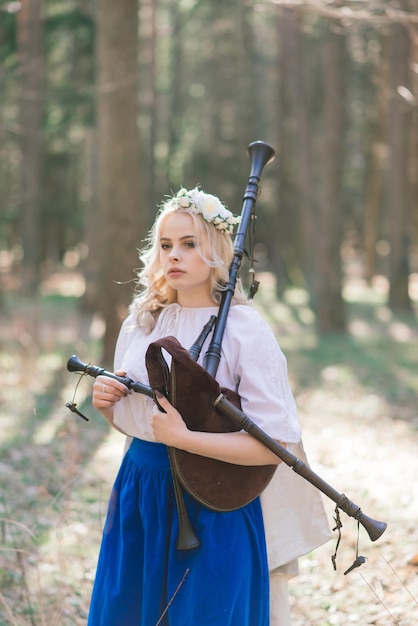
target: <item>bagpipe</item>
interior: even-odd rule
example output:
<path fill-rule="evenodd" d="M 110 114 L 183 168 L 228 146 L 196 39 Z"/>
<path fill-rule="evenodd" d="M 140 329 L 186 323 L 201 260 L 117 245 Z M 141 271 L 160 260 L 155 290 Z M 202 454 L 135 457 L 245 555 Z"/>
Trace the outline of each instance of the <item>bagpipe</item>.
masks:
<path fill-rule="evenodd" d="M 150 385 L 145 385 L 126 377 L 118 376 L 98 366 L 84 363 L 74 354 L 68 361 L 67 368 L 69 372 L 82 372 L 95 378 L 100 375 L 118 380 L 129 389 L 150 397 L 158 404 L 156 391 L 164 394 L 180 413 L 189 429 L 207 432 L 229 432 L 243 430 L 260 442 L 297 473 L 334 502 L 336 507 L 354 519 L 365 528 L 371 541 L 376 541 L 385 531 L 387 524 L 369 517 L 345 495 L 338 492 L 302 461 L 262 430 L 242 411 L 238 395 L 232 390 L 221 388 L 215 378 L 221 356 L 222 341 L 245 250 L 245 242 L 250 225 L 255 218 L 255 206 L 259 191 L 259 184 L 262 170 L 274 157 L 274 149 L 265 142 L 255 141 L 248 146 L 251 169 L 244 195 L 240 221 L 234 240 L 234 254 L 229 273 L 229 279 L 222 297 L 217 316 L 210 319 L 191 348 L 187 350 L 173 337 L 166 337 L 150 344 L 146 354 L 146 362 Z M 186 550 L 198 547 L 199 543 L 187 514 L 184 498 L 183 489 L 203 505 L 215 511 L 230 511 L 242 507 L 260 495 L 270 481 L 276 469 L 277 465 L 253 466 L 237 465 L 204 457 L 173 448 L 168 448 L 179 519 L 178 550 Z M 202 366 L 196 362 L 204 343 L 213 329 L 213 333 Z M 170 369 L 163 357 L 163 348 L 172 356 Z M 67 404 L 70 409 L 78 413 L 74 405 Z"/>

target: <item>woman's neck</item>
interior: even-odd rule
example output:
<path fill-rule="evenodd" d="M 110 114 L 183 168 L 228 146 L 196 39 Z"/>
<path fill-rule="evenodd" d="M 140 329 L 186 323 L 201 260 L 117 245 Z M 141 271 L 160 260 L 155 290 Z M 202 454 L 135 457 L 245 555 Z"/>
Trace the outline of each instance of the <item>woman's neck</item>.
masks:
<path fill-rule="evenodd" d="M 197 308 L 214 307 L 218 305 L 214 300 L 210 294 L 197 294 L 187 293 L 183 291 L 181 292 L 178 291 L 177 294 L 176 301 L 180 306 L 188 308 Z"/>

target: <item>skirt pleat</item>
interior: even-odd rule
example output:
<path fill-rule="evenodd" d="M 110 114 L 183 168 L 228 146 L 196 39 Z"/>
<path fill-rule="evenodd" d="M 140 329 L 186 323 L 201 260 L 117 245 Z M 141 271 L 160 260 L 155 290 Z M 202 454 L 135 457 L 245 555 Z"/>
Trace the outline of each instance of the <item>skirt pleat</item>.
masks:
<path fill-rule="evenodd" d="M 164 445 L 134 439 L 122 463 L 111 494 L 98 563 L 87 626 L 157 626 L 245 626 L 269 626 L 269 584 L 263 522 L 259 499 L 236 511 L 217 513 L 200 505 L 185 492 L 185 500 L 190 520 L 201 545 L 197 549 L 177 551 L 178 519 L 167 449 Z"/>

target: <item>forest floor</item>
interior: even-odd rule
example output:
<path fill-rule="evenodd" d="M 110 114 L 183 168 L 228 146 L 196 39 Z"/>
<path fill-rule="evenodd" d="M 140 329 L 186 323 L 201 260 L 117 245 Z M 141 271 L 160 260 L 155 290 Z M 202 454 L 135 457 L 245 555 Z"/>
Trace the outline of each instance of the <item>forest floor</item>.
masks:
<path fill-rule="evenodd" d="M 300 560 L 300 575 L 290 582 L 293 626 L 370 625 L 413 626 L 418 623 L 418 566 L 413 560 L 418 552 L 418 315 L 396 316 L 386 308 L 384 291 L 378 283 L 372 287 L 353 281 L 345 292 L 349 311 L 348 335 L 318 338 L 314 332 L 313 319 L 302 291 L 294 289 L 277 302 L 270 277 L 264 276 L 256 304 L 274 328 L 288 360 L 289 372 L 303 427 L 305 447 L 312 469 L 331 485 L 361 506 L 364 513 L 389 525 L 383 536 L 373 543 L 361 526 L 358 552 L 367 559 L 364 565 L 345 576 L 356 555 L 357 523 L 341 512 L 342 534 L 335 572 L 331 560 L 338 536 Z M 99 362 L 102 323 L 77 313 L 77 299 L 83 289 L 78 276 L 53 276 L 36 301 L 25 302 L 15 293 L 9 294 L 0 321 L 0 514 L 0 626 L 80 626 L 85 624 L 109 490 L 123 454 L 124 438 L 115 431 L 110 431 L 90 405 L 91 378 L 80 381 L 75 402 L 91 420 L 86 423 L 63 406 L 72 399 L 78 376 L 66 372 L 66 360 L 74 352 L 84 361 Z M 334 504 L 324 496 L 324 502 L 333 528 Z"/>

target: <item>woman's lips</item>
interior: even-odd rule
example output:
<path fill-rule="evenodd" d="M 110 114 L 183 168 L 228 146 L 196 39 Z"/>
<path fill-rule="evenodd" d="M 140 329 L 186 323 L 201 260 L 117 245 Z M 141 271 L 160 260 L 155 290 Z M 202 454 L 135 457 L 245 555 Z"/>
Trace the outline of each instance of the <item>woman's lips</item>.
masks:
<path fill-rule="evenodd" d="M 185 272 L 179 269 L 175 268 L 171 269 L 170 269 L 168 273 L 171 276 L 178 276 L 184 274 Z"/>

